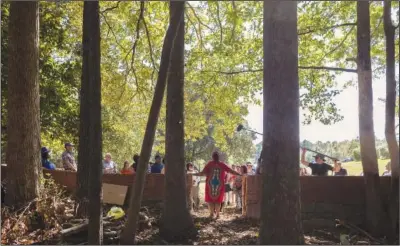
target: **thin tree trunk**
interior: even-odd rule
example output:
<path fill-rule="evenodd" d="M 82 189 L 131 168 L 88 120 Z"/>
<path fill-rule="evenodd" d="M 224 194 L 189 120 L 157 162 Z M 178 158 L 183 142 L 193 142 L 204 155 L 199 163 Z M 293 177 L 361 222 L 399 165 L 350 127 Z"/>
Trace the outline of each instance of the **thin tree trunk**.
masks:
<path fill-rule="evenodd" d="M 100 62 L 101 58 L 100 49 L 100 32 L 99 1 L 85 1 L 83 13 L 83 40 L 82 44 L 83 50 L 82 78 L 81 95 L 80 148 L 80 155 L 84 162 L 79 162 L 88 168 L 89 175 L 88 182 L 89 212 L 88 243 L 94 245 L 98 245 L 102 244 L 103 238 L 102 213 L 102 173 L 103 169 L 102 162 L 102 137 L 101 114 L 101 83 Z"/>
<path fill-rule="evenodd" d="M 304 240 L 302 231 L 300 197 L 299 170 L 299 97 L 298 62 L 297 15 L 297 1 L 264 1 L 264 85 L 263 89 L 264 103 L 263 124 L 264 128 L 262 157 L 263 163 L 263 185 L 261 207 L 260 244 L 302 244 Z"/>
<path fill-rule="evenodd" d="M 391 190 L 389 207 L 391 224 L 390 237 L 392 241 L 396 239 L 396 231 L 398 234 L 399 209 L 399 171 L 400 167 L 399 160 L 399 148 L 396 137 L 395 126 L 395 117 L 396 95 L 395 66 L 395 28 L 392 23 L 391 16 L 391 0 L 385 0 L 384 5 L 384 26 L 386 41 L 386 111 L 385 134 L 388 145 L 390 155 L 392 175 L 391 178 Z"/>
<path fill-rule="evenodd" d="M 357 28 L 358 66 L 359 104 L 359 124 L 360 146 L 360 151 L 363 168 L 366 192 L 366 221 L 368 229 L 371 233 L 378 236 L 382 232 L 381 228 L 383 216 L 383 212 L 380 194 L 380 182 L 375 141 L 373 115 L 373 102 L 372 79 L 370 48 L 370 14 L 368 1 L 357 1 Z"/>
<path fill-rule="evenodd" d="M 177 9 L 174 16 L 170 19 L 170 23 L 164 40 L 161 57 L 160 68 L 156 85 L 153 99 L 149 114 L 149 116 L 143 141 L 138 165 L 137 169 L 135 183 L 134 181 L 128 212 L 128 218 L 121 236 L 120 244 L 130 244 L 134 244 L 140 207 L 141 204 L 147 167 L 149 162 L 155 135 L 156 128 L 162 103 L 166 85 L 167 75 L 170 63 L 171 53 L 173 46 L 174 40 L 178 30 L 180 21 L 183 16 L 183 11 Z"/>
<path fill-rule="evenodd" d="M 181 18 L 177 35 L 176 35 L 172 52 L 173 54 L 169 69 L 167 85 L 167 103 L 166 132 L 166 146 L 165 144 L 166 156 L 165 191 L 165 196 L 164 207 L 162 215 L 160 233 L 165 240 L 170 241 L 181 241 L 193 235 L 195 231 L 195 227 L 188 208 L 185 165 L 184 136 L 184 40 L 185 28 L 184 18 Z M 174 14 L 179 14 L 183 15 L 183 13 L 174 13 L 177 11 L 185 12 L 185 1 L 174 1 L 170 3 L 170 18 L 173 18 Z"/>
<path fill-rule="evenodd" d="M 11 2 L 10 8 L 9 25 L 8 88 L 8 97 L 7 110 L 8 114 L 7 129 L 7 146 L 6 161 L 8 165 L 7 178 L 8 181 L 6 199 L 7 204 L 12 205 L 17 207 L 37 197 L 39 193 L 39 181 L 41 164 L 40 157 L 40 113 L 38 72 L 39 24 L 39 13 L 38 2 L 34 1 L 30 2 L 16 2 Z"/>

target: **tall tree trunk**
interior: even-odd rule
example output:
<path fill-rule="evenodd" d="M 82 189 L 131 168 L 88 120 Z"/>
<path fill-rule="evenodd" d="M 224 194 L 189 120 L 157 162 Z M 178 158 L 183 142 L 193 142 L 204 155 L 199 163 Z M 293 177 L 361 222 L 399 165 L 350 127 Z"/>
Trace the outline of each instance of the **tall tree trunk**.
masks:
<path fill-rule="evenodd" d="M 181 18 L 178 31 L 173 46 L 171 62 L 169 69 L 167 85 L 167 106 L 166 129 L 166 160 L 165 187 L 165 199 L 160 232 L 163 238 L 169 241 L 182 240 L 192 235 L 195 230 L 194 224 L 188 208 L 185 165 L 184 136 L 184 41 L 185 27 L 184 18 Z M 172 18 L 176 11 L 180 11 L 184 12 L 185 1 L 174 1 L 170 3 L 170 18 Z M 184 13 L 176 13 L 182 15 Z"/>
<path fill-rule="evenodd" d="M 399 210 L 398 212 L 399 204 L 399 171 L 400 167 L 399 160 L 399 148 L 396 137 L 395 126 L 395 117 L 396 95 L 395 65 L 395 29 L 391 19 L 391 0 L 385 0 L 384 5 L 384 28 L 386 40 L 386 111 L 385 134 L 388 145 L 390 155 L 392 175 L 391 178 L 391 186 L 390 203 L 389 207 L 391 223 L 391 232 L 389 236 L 392 240 L 396 240 L 396 232 L 398 233 Z"/>
<path fill-rule="evenodd" d="M 263 95 L 264 101 L 263 122 L 263 174 L 263 184 L 261 208 L 260 244 L 302 244 L 304 240 L 302 231 L 300 197 L 299 170 L 299 97 L 298 64 L 297 8 L 297 1 L 264 1 L 264 84 Z"/>
<path fill-rule="evenodd" d="M 125 227 L 121 235 L 120 244 L 134 244 L 139 212 L 142 198 L 147 167 L 149 162 L 155 135 L 156 128 L 162 103 L 166 85 L 167 75 L 170 63 L 171 53 L 173 46 L 174 40 L 178 30 L 180 21 L 183 17 L 183 10 L 181 10 L 177 7 L 174 14 L 170 20 L 170 22 L 164 41 L 162 50 L 160 66 L 152 104 L 150 109 L 149 116 L 143 141 L 138 165 L 136 174 L 136 178 L 133 187 L 130 201 L 130 205 L 128 209 L 128 218 L 126 222 Z"/>
<path fill-rule="evenodd" d="M 9 49 L 8 94 L 7 113 L 8 111 L 7 132 L 7 148 L 6 159 L 8 166 L 7 180 L 8 179 L 6 203 L 17 207 L 37 197 L 39 193 L 39 181 L 41 165 L 40 156 L 40 112 L 38 70 L 39 26 L 39 21 L 38 17 L 39 13 L 38 2 L 16 2 L 11 2 L 9 22 Z"/>
<path fill-rule="evenodd" d="M 101 86 L 100 63 L 100 34 L 99 5 L 99 1 L 85 1 L 83 13 L 83 38 L 82 42 L 83 52 L 81 96 L 80 127 L 79 162 L 78 172 L 81 171 L 79 178 L 80 188 L 82 193 L 89 198 L 88 204 L 90 208 L 88 211 L 89 218 L 88 239 L 89 244 L 96 245 L 101 244 L 103 239 L 102 218 L 102 140 L 101 113 Z M 84 178 L 83 174 L 90 174 Z"/>
<path fill-rule="evenodd" d="M 360 151 L 364 174 L 366 193 L 366 219 L 368 230 L 375 235 L 380 235 L 382 231 L 381 229 L 383 213 L 382 205 L 380 197 L 380 183 L 375 140 L 373 118 L 373 102 L 372 79 L 371 65 L 370 48 L 370 14 L 368 1 L 357 1 L 357 45 L 358 49 L 357 62 L 359 93 L 359 124 L 360 146 Z"/>

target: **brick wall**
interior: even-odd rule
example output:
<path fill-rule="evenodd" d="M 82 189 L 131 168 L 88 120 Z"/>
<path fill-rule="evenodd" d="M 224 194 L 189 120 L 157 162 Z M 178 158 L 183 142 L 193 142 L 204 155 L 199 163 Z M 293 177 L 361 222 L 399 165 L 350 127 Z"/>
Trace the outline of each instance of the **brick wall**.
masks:
<path fill-rule="evenodd" d="M 358 224 L 363 224 L 365 216 L 365 194 L 364 181 L 363 177 L 350 176 L 344 177 L 334 177 L 330 176 L 326 177 L 302 176 L 300 178 L 302 220 L 323 219 L 327 220 L 342 219 Z M 246 217 L 259 219 L 260 218 L 262 178 L 261 176 L 248 176 L 245 180 L 246 184 L 245 189 L 246 205 L 243 212 Z M 390 189 L 390 177 L 381 177 L 381 193 L 386 200 Z"/>
<path fill-rule="evenodd" d="M 143 201 L 162 201 L 164 198 L 165 185 L 164 184 L 164 174 L 147 174 L 143 194 Z M 43 170 L 44 177 L 52 177 L 56 183 L 61 185 L 65 187 L 69 192 L 74 192 L 76 188 L 76 172 L 60 170 Z M 129 186 L 133 184 L 135 180 L 135 174 L 128 175 L 114 174 L 103 174 L 103 183 L 113 184 L 118 185 Z M 192 175 L 187 173 L 187 177 L 186 181 L 188 194 L 186 195 L 190 196 L 192 180 Z M 1 180 L 5 179 L 7 174 L 7 169 L 6 165 L 2 165 L 1 170 Z"/>

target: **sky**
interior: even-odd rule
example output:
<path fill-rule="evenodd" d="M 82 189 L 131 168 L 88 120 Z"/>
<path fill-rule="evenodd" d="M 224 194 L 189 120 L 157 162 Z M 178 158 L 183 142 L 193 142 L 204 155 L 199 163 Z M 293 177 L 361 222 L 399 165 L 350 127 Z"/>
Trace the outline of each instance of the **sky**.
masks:
<path fill-rule="evenodd" d="M 341 121 L 332 125 L 325 125 L 315 120 L 312 121 L 310 125 L 306 125 L 300 124 L 300 141 L 307 140 L 312 142 L 321 141 L 342 141 L 356 138 L 359 134 L 358 119 L 358 91 L 356 86 L 343 90 L 334 100 L 338 108 L 340 113 L 345 118 Z M 385 104 L 378 98 L 385 98 L 386 91 L 385 80 L 383 78 L 373 80 L 374 118 L 374 124 L 375 134 L 377 138 L 382 139 L 386 136 L 384 134 L 385 118 Z M 249 113 L 246 118 L 250 128 L 261 133 L 263 132 L 262 106 L 254 105 L 255 104 L 248 106 Z M 339 85 L 341 81 L 347 81 L 350 79 L 356 80 L 356 74 L 349 75 L 348 73 L 344 73 L 339 77 L 337 78 Z M 300 122 L 303 121 L 302 113 L 304 111 L 300 109 Z M 257 143 L 262 140 L 262 136 L 258 136 L 257 140 L 253 141 Z M 260 97 L 262 101 L 262 95 Z"/>

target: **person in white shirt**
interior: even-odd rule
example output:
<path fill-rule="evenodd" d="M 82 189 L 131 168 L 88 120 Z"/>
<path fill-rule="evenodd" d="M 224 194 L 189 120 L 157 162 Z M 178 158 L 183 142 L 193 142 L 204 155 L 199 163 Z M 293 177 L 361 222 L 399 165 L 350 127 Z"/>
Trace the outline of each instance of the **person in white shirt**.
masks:
<path fill-rule="evenodd" d="M 248 171 L 247 175 L 255 175 L 255 171 L 253 170 L 253 166 L 251 162 L 247 162 L 246 165 Z"/>
<path fill-rule="evenodd" d="M 201 180 L 200 176 L 192 176 L 192 181 L 193 181 L 192 185 L 191 194 L 191 201 L 190 208 L 193 208 L 197 210 L 199 206 L 199 184 Z M 187 163 L 186 168 L 188 174 L 193 174 L 198 173 L 198 171 L 194 169 L 194 165 L 191 163 Z"/>
<path fill-rule="evenodd" d="M 383 176 L 391 176 L 391 162 L 389 161 L 386 166 L 386 172 L 385 170 L 383 174 L 381 175 Z"/>
<path fill-rule="evenodd" d="M 105 159 L 103 161 L 103 173 L 107 173 L 108 174 L 112 173 L 116 173 L 116 164 L 112 161 L 112 157 L 110 153 L 108 153 L 105 155 Z"/>

